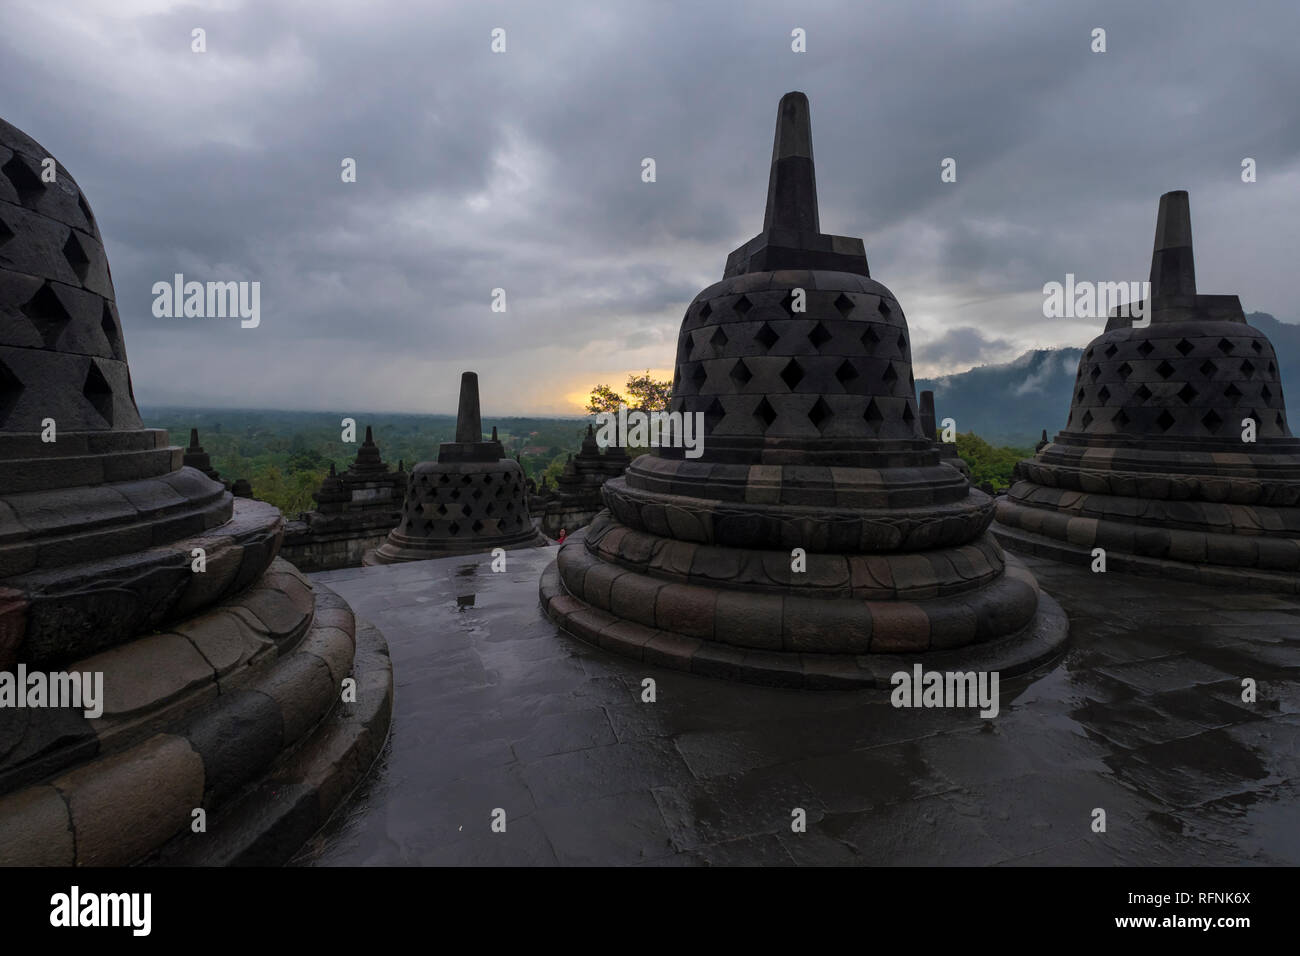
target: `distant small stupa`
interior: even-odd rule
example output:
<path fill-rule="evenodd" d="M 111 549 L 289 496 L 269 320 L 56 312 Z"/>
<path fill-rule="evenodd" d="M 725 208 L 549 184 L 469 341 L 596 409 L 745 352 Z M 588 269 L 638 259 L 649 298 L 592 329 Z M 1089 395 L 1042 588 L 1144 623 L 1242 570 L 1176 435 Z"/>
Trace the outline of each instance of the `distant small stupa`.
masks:
<path fill-rule="evenodd" d="M 486 551 L 499 547 L 509 549 L 546 545 L 544 537 L 534 528 L 529 514 L 524 475 L 520 464 L 507 456 L 493 429 L 493 438 L 483 441 L 477 373 L 462 373 L 455 441 L 441 443 L 437 461 L 419 463 L 411 470 L 400 524 L 389 534 L 385 543 L 365 556 L 365 564 L 383 564 Z"/>

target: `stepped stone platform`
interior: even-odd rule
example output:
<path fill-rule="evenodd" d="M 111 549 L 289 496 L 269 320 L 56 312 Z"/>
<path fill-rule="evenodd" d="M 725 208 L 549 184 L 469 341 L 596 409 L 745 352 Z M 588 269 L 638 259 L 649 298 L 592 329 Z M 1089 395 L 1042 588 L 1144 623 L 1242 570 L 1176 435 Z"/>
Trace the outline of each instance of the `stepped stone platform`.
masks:
<path fill-rule="evenodd" d="M 1025 564 L 1071 615 L 1071 639 L 1058 663 L 1001 682 L 1001 713 L 986 721 L 971 710 L 893 708 L 888 690 L 797 690 L 722 681 L 608 653 L 558 633 L 536 604 L 536 578 L 558 549 L 511 552 L 507 571 L 493 574 L 485 556 L 328 572 L 317 577 L 386 634 L 398 684 L 389 750 L 353 800 L 295 859 L 299 865 L 1061 865 L 1300 865 L 1300 601 L 1291 595 L 1205 589 L 1195 584 L 1106 573 L 1027 555 Z M 791 832 L 791 809 L 807 810 L 807 833 Z M 1243 703 L 1241 680 L 1258 681 L 1258 702 Z M 1091 832 L 1092 810 L 1106 809 L 1107 832 Z M 507 813 L 506 833 L 490 831 L 495 808 Z M 656 702 L 642 703 L 643 679 L 656 680 Z"/>

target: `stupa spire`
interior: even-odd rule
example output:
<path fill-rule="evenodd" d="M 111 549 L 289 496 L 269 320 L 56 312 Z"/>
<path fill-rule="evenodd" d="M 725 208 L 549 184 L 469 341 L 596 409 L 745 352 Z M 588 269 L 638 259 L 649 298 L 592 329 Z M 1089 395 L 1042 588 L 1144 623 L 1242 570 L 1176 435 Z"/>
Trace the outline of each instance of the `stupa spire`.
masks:
<path fill-rule="evenodd" d="M 467 370 L 462 375 L 458 407 L 456 443 L 474 443 L 482 441 L 482 432 L 477 373 Z"/>
<path fill-rule="evenodd" d="M 784 95 L 779 103 L 776 125 L 763 230 L 788 229 L 800 232 L 820 233 L 819 217 L 812 144 L 809 100 L 804 93 L 795 91 Z"/>
<path fill-rule="evenodd" d="M 1186 190 L 1166 192 L 1160 199 L 1150 272 L 1151 299 L 1160 296 L 1196 296 L 1196 289 L 1189 198 Z"/>

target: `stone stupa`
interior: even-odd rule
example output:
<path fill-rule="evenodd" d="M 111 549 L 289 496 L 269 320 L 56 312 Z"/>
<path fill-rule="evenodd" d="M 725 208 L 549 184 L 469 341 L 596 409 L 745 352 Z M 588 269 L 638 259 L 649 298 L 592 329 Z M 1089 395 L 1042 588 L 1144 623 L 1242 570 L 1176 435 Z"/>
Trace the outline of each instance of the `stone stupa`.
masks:
<path fill-rule="evenodd" d="M 382 635 L 357 623 L 344 600 L 276 557 L 284 525 L 279 510 L 262 502 L 235 499 L 213 476 L 183 464 L 185 453 L 163 430 L 144 428 L 135 401 L 107 258 L 89 203 L 67 170 L 55 163 L 52 183 L 40 177 L 50 154 L 25 134 L 0 120 L 0 672 L 103 674 L 102 715 L 72 705 L 0 709 L 0 864 L 123 865 L 158 859 L 174 862 L 281 862 L 320 825 L 365 772 L 384 742 L 391 705 L 391 672 Z M 358 682 L 357 704 L 340 704 L 340 686 L 350 676 Z M 191 832 L 197 809 L 207 812 L 206 833 Z M 211 468 L 193 435 L 192 459 Z"/>
<path fill-rule="evenodd" d="M 1107 570 L 1143 572 L 1202 582 L 1300 591 L 1300 442 L 1289 432 L 1277 358 L 1269 338 L 1247 323 L 1237 295 L 1200 295 L 1196 288 L 1188 193 L 1176 190 L 1160 198 L 1144 327 L 1134 326 L 1134 318 L 1114 315 L 1082 356 L 1065 429 L 1017 468 L 1015 482 L 999 506 L 995 532 L 1007 547 L 1083 563 L 1094 561 L 1093 549 L 1104 550 Z"/>
<path fill-rule="evenodd" d="M 862 241 L 820 232 L 808 104 L 803 93 L 789 93 L 779 105 L 763 232 L 729 255 L 723 280 L 703 290 L 687 308 L 680 332 L 671 410 L 704 415 L 703 454 L 695 460 L 670 447 L 634 459 L 624 476 L 604 483 L 605 513 L 564 544 L 541 580 L 541 600 L 552 620 L 576 637 L 651 663 L 713 676 L 805 687 L 888 685 L 890 675 L 915 663 L 1015 672 L 1053 655 L 1066 638 L 1065 615 L 1017 560 L 1006 557 L 988 532 L 994 502 L 941 460 L 939 450 L 922 432 L 912 374 L 907 324 L 895 295 L 870 276 Z M 797 548 L 806 554 L 806 570 L 796 570 Z"/>
<path fill-rule="evenodd" d="M 417 463 L 411 470 L 400 522 L 381 546 L 364 556 L 367 565 L 384 564 L 490 551 L 498 547 L 508 549 L 544 546 L 547 542 L 533 524 L 529 512 L 524 475 L 519 462 L 507 457 L 494 429 L 491 440 L 483 440 L 477 373 L 462 373 L 455 441 L 441 443 L 437 461 Z"/>

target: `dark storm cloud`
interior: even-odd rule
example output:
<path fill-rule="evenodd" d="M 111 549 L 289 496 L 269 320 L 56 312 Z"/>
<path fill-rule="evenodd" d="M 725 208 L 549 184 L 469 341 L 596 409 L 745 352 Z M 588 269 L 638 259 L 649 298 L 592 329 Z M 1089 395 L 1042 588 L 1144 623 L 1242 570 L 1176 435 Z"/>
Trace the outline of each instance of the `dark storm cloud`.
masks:
<path fill-rule="evenodd" d="M 1240 293 L 1248 306 L 1292 316 L 1287 251 L 1296 247 L 1300 69 L 1290 47 L 1300 17 L 1290 4 L 1149 3 L 1053 4 L 848 3 L 292 4 L 268 0 L 220 9 L 158 1 L 68 4 L 10 0 L 0 47 L 4 115 L 61 158 L 90 196 L 107 243 L 140 400 L 368 409 L 450 409 L 460 368 L 480 370 L 490 411 L 566 411 L 564 396 L 646 366 L 668 373 L 680 314 L 697 290 L 719 278 L 727 252 L 760 228 L 775 105 L 783 91 L 802 88 L 811 98 L 823 229 L 866 238 L 872 271 L 901 298 L 912 326 L 915 360 L 930 373 L 1011 358 L 1026 347 L 1084 343 L 1100 324 L 1042 319 L 1041 286 L 1068 273 L 1094 280 L 1144 279 L 1158 195 L 1171 188 L 1191 189 L 1202 289 Z M 190 278 L 261 280 L 263 325 L 153 318 L 150 287 L 178 271 Z M 1240 183 L 1242 157 L 1259 160 L 1260 182 Z M 508 53 L 489 53 L 491 28 L 507 28 Z M 1089 53 L 1090 30 L 1107 29 L 1108 53 Z M 207 29 L 208 53 L 190 53 L 190 29 Z M 358 160 L 358 183 L 340 183 L 342 157 Z M 793 27 L 807 30 L 808 53 L 789 52 Z M 939 182 L 942 158 L 957 159 L 957 183 Z M 642 158 L 656 159 L 657 183 L 640 182 Z M 488 310 L 496 287 L 507 292 L 506 314 Z"/>

